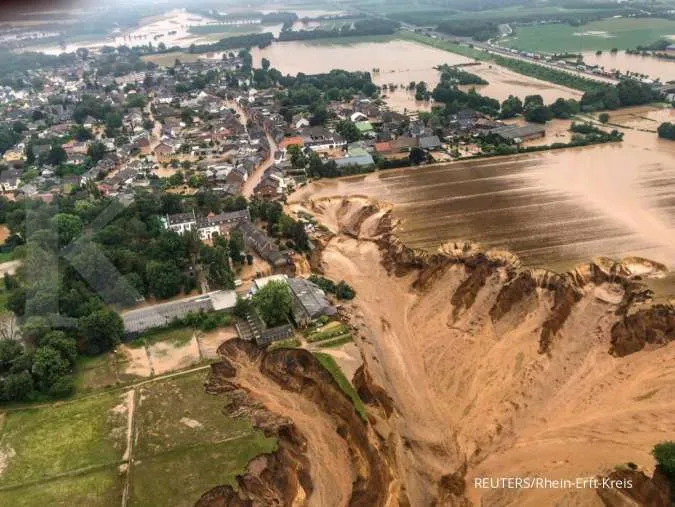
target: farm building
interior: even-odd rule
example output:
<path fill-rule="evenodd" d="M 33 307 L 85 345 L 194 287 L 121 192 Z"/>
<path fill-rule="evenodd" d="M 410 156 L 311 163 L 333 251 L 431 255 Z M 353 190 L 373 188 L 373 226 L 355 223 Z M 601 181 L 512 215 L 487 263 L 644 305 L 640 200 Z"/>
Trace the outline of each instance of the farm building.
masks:
<path fill-rule="evenodd" d="M 489 130 L 489 134 L 497 135 L 498 136 L 509 142 L 520 142 L 540 138 L 545 136 L 545 129 L 543 125 L 528 124 L 523 126 L 509 125 L 499 127 Z"/>

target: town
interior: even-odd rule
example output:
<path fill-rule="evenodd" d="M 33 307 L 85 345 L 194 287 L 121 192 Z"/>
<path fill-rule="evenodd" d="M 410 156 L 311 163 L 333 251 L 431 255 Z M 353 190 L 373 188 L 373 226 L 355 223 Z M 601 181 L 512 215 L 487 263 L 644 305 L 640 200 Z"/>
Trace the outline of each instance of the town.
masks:
<path fill-rule="evenodd" d="M 506 449 L 521 422 L 543 434 L 541 413 L 565 428 L 566 405 L 545 405 L 537 397 L 566 385 L 571 372 L 590 383 L 581 363 L 601 364 L 603 386 L 589 383 L 583 405 L 566 404 L 585 416 L 596 395 L 632 376 L 623 355 L 655 353 L 672 336 L 672 277 L 666 265 L 670 234 L 650 206 L 667 213 L 675 122 L 675 82 L 664 74 L 621 66 L 621 57 L 675 65 L 668 25 L 638 41 L 622 33 L 621 51 L 603 39 L 597 50 L 573 46 L 577 38 L 602 36 L 584 25 L 596 23 L 638 24 L 674 13 L 661 4 L 605 3 L 597 9 L 519 7 L 494 20 L 486 3 L 457 11 L 436 3 L 403 5 L 371 0 L 308 7 L 272 3 L 254 11 L 235 2 L 232 13 L 216 3 L 127 6 L 22 14 L 0 28 L 0 428 L 0 505 L 211 505 L 324 504 L 340 496 L 336 504 L 463 504 L 470 479 L 496 443 Z M 633 443 L 630 455 L 608 443 L 610 465 L 637 455 L 645 463 L 666 429 L 653 427 L 654 441 Z M 662 399 L 668 388 L 634 384 L 635 399 Z M 551 462 L 577 474 L 565 452 L 550 452 Z M 577 347 L 593 359 L 566 362 L 564 347 Z M 614 474 L 642 473 L 629 462 L 614 467 Z M 533 35 L 555 30 L 561 47 Z M 630 339 L 634 331 L 653 325 L 647 338 Z M 651 382 L 661 371 L 654 367 L 638 378 Z M 590 460 L 583 474 L 600 473 L 598 463 Z M 576 438 L 563 441 L 576 451 L 585 447 Z M 541 475 L 538 461 L 526 464 Z"/>

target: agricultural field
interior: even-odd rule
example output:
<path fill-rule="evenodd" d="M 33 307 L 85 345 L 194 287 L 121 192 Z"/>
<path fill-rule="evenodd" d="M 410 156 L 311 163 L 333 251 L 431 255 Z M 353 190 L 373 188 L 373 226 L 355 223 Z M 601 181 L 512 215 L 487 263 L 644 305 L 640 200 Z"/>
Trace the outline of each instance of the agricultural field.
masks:
<path fill-rule="evenodd" d="M 34 505 L 30 498 L 40 498 L 43 505 L 119 505 L 123 484 L 118 467 L 122 464 L 128 441 L 128 419 L 129 397 L 119 392 L 103 394 L 75 402 L 58 404 L 47 407 L 8 412 L 3 415 L 0 437 L 0 505 Z"/>
<path fill-rule="evenodd" d="M 675 40 L 675 21 L 671 20 L 647 18 L 641 19 L 621 18 L 619 19 L 607 19 L 586 24 L 582 26 L 574 27 L 567 24 L 553 24 L 517 27 L 514 37 L 501 41 L 503 45 L 518 49 L 552 53 L 557 52 L 572 52 L 577 53 L 590 50 L 633 49 L 639 45 L 647 45 L 664 38 L 671 38 Z"/>
<path fill-rule="evenodd" d="M 209 395 L 204 391 L 205 371 L 198 371 L 149 382 L 126 391 L 104 392 L 86 398 L 39 408 L 11 411 L 2 415 L 0 437 L 0 505 L 119 506 L 126 488 L 129 506 L 166 505 L 191 506 L 201 494 L 217 485 L 232 484 L 253 457 L 275 450 L 276 442 L 254 429 L 246 419 L 228 417 L 222 413 L 228 399 L 223 395 Z"/>

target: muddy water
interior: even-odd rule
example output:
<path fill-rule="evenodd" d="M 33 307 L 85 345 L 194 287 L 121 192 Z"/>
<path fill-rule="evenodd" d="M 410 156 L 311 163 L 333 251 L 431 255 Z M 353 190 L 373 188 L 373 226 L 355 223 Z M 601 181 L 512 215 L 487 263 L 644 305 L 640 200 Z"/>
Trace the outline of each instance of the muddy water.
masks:
<path fill-rule="evenodd" d="M 471 63 L 471 59 L 445 51 L 406 41 L 394 40 L 386 43 L 369 42 L 346 45 L 330 45 L 302 42 L 276 43 L 266 48 L 252 50 L 254 66 L 259 66 L 263 57 L 268 58 L 273 66 L 285 74 L 296 74 L 300 72 L 308 74 L 327 72 L 336 68 L 371 72 L 374 82 L 379 85 L 398 84 L 398 89 L 393 92 L 387 92 L 387 101 L 392 108 L 398 110 L 428 110 L 432 105 L 414 100 L 414 94 L 407 91 L 406 86 L 412 81 L 425 81 L 431 90 L 438 83 L 439 74 L 433 67 L 445 63 L 451 65 Z M 500 67 L 481 63 L 466 69 L 483 77 L 490 84 L 477 87 L 478 91 L 502 101 L 512 94 L 522 97 L 532 94 L 540 94 L 549 103 L 560 97 L 569 98 L 580 98 L 581 94 L 574 90 L 523 76 Z"/>
<path fill-rule="evenodd" d="M 587 52 L 583 53 L 584 60 L 587 64 L 594 65 L 599 65 L 603 67 L 608 71 L 615 69 L 624 72 L 635 72 L 648 75 L 651 79 L 660 78 L 664 83 L 675 79 L 675 60 L 660 59 L 647 56 L 631 55 L 621 51 L 613 55 L 607 51 L 598 56 L 593 52 Z"/>
<path fill-rule="evenodd" d="M 437 166 L 389 171 L 335 181 L 321 181 L 301 191 L 295 199 L 305 196 L 364 195 L 394 203 L 394 215 L 401 220 L 401 235 L 409 245 L 435 250 L 442 242 L 467 239 L 478 242 L 486 248 L 507 249 L 517 254 L 525 265 L 563 270 L 601 255 L 617 257 L 637 255 L 655 259 L 675 268 L 675 142 L 658 140 L 655 133 L 626 130 L 625 143 L 541 153 L 534 155 L 478 160 Z M 650 116 L 663 120 L 675 120 L 675 110 L 652 112 L 637 109 L 634 114 L 619 118 L 623 124 L 645 128 L 657 122 L 641 119 Z"/>

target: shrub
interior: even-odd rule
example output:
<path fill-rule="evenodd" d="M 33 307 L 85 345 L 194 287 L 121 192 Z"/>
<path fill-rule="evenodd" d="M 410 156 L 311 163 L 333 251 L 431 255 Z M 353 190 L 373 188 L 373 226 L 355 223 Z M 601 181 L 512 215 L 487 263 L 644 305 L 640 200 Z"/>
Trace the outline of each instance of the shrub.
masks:
<path fill-rule="evenodd" d="M 658 444 L 652 449 L 652 454 L 661 469 L 671 480 L 675 480 L 675 441 L 666 441 Z"/>

